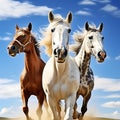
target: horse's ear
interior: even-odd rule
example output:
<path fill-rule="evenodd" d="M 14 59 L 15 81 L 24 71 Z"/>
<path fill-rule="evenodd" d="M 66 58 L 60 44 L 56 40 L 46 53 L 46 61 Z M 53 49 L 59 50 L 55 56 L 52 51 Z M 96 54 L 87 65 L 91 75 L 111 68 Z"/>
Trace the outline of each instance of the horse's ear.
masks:
<path fill-rule="evenodd" d="M 103 23 L 101 23 L 98 28 L 98 31 L 101 32 L 102 32 L 103 28 Z"/>
<path fill-rule="evenodd" d="M 66 23 L 71 23 L 72 19 L 72 13 L 70 11 L 67 15 L 66 19 L 64 19 L 68 22 Z"/>
<path fill-rule="evenodd" d="M 48 14 L 48 19 L 50 23 L 53 22 L 54 18 L 54 16 L 51 10 Z"/>
<path fill-rule="evenodd" d="M 29 23 L 28 26 L 28 31 L 31 31 L 32 29 L 32 23 Z"/>
<path fill-rule="evenodd" d="M 90 29 L 88 22 L 86 22 L 85 24 L 85 28 L 88 32 Z"/>
<path fill-rule="evenodd" d="M 19 26 L 17 24 L 16 26 L 16 31 L 20 30 L 19 29 Z"/>

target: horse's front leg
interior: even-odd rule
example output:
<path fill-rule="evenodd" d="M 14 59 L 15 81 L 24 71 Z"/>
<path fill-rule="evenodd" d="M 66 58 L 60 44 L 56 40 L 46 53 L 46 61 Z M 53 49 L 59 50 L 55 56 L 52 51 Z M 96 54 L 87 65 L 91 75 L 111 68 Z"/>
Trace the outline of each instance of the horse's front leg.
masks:
<path fill-rule="evenodd" d="M 73 113 L 73 119 L 77 119 L 80 113 L 77 111 L 77 106 L 78 108 L 77 103 L 77 101 L 79 97 L 79 90 L 76 95 L 76 100 L 74 106 L 73 110 L 74 108 Z"/>
<path fill-rule="evenodd" d="M 44 93 L 41 93 L 38 97 L 37 95 L 38 103 L 38 107 L 36 113 L 37 111 L 38 120 L 41 120 L 42 112 L 42 107 L 44 100 Z"/>
<path fill-rule="evenodd" d="M 72 95 L 68 97 L 65 101 L 65 107 L 66 111 L 65 109 L 65 115 L 64 120 L 73 120 L 73 108 L 75 103 L 76 97 L 76 93 L 73 93 Z"/>
<path fill-rule="evenodd" d="M 26 120 L 31 120 L 31 118 L 30 118 L 28 113 L 29 111 L 28 104 L 28 100 L 30 96 L 31 95 L 27 95 L 29 94 L 24 90 L 21 90 L 22 102 L 23 106 L 22 104 L 23 108 L 23 111 L 26 117 Z"/>
<path fill-rule="evenodd" d="M 79 114 L 79 120 L 82 120 L 84 115 L 87 110 L 87 105 L 89 100 L 91 96 L 91 91 L 87 94 L 88 95 L 84 97 L 83 100 L 81 111 L 82 112 L 80 116 Z"/>
<path fill-rule="evenodd" d="M 61 120 L 61 117 L 59 111 L 60 113 L 59 102 L 60 101 L 56 101 L 54 97 L 48 96 L 47 97 L 47 101 L 50 107 L 52 114 L 52 120 Z"/>

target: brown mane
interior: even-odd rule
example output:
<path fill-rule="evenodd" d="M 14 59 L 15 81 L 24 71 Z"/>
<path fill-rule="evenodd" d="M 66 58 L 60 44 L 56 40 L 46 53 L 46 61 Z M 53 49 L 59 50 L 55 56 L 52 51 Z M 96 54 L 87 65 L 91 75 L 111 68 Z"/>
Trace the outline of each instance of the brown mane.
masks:
<path fill-rule="evenodd" d="M 32 41 L 33 40 L 36 53 L 39 58 L 40 56 L 40 52 L 39 47 L 38 43 L 39 44 L 35 37 L 32 35 L 31 36 Z"/>

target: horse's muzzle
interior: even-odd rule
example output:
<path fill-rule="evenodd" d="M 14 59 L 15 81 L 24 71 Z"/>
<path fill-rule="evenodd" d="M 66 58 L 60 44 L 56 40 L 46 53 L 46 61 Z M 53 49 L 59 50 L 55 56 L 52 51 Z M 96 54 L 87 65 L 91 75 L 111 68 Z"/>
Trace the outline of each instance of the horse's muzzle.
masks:
<path fill-rule="evenodd" d="M 103 62 L 106 57 L 107 56 L 105 51 L 99 51 L 98 53 L 99 61 L 97 62 Z"/>
<path fill-rule="evenodd" d="M 57 48 L 54 50 L 54 54 L 57 59 L 58 57 L 57 62 L 59 63 L 63 63 L 64 62 L 68 52 L 66 48 L 64 46 L 63 48 L 59 49 L 61 48 Z"/>
<path fill-rule="evenodd" d="M 16 56 L 17 53 L 19 53 L 19 49 L 14 45 L 11 45 L 7 47 L 9 55 L 13 56 L 12 57 Z"/>

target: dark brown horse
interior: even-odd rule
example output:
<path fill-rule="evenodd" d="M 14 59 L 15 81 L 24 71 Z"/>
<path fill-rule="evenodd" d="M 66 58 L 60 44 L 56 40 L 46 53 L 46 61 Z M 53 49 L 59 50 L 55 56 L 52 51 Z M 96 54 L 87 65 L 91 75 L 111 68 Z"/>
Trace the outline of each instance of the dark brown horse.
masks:
<path fill-rule="evenodd" d="M 22 73 L 20 77 L 21 87 L 21 94 L 23 106 L 23 112 L 24 112 L 26 116 L 26 120 L 30 120 L 32 118 L 30 118 L 28 113 L 29 111 L 28 104 L 28 100 L 31 95 L 35 95 L 37 97 L 39 106 L 38 105 L 37 114 L 40 120 L 41 120 L 42 108 L 42 106 L 44 101 L 45 95 L 42 86 L 42 75 L 43 69 L 45 65 L 45 64 L 41 58 L 40 57 L 40 52 L 38 47 L 37 46 L 37 42 L 35 38 L 31 33 L 32 25 L 30 22 L 27 28 L 19 28 L 16 24 L 16 32 L 14 36 L 13 41 L 8 45 L 8 49 L 9 55 L 14 56 L 12 57 L 16 56 L 17 53 L 24 52 L 25 54 L 25 65 Z"/>

